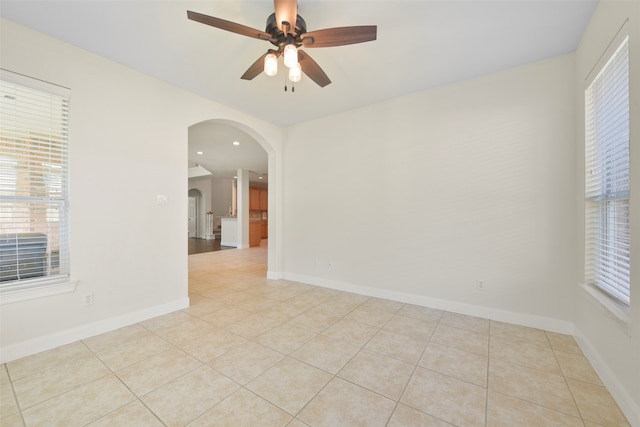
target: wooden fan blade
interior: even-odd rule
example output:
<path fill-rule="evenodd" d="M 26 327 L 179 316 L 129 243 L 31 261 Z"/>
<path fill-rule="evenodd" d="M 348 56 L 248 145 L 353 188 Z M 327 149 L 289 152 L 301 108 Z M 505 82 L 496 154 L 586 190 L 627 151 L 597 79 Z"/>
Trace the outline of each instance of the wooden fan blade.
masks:
<path fill-rule="evenodd" d="M 366 42 L 376 40 L 377 36 L 377 26 L 361 26 L 341 27 L 319 30 L 302 34 L 302 40 L 304 47 L 310 48 L 339 46 Z"/>
<path fill-rule="evenodd" d="M 195 12 L 191 11 L 187 11 L 188 19 L 196 21 L 220 29 L 238 34 L 262 40 L 271 40 L 271 35 L 263 31 L 229 21 Z"/>
<path fill-rule="evenodd" d="M 307 54 L 303 50 L 298 50 L 298 57 L 301 68 L 304 73 L 312 80 L 321 87 L 324 87 L 332 82 L 326 74 L 314 60 Z"/>
<path fill-rule="evenodd" d="M 240 78 L 246 80 L 251 80 L 258 76 L 259 74 L 263 72 L 264 68 L 264 62 L 266 55 L 270 53 L 266 51 L 266 53 L 256 60 L 245 72 Z"/>
<path fill-rule="evenodd" d="M 276 18 L 276 23 L 279 29 L 283 31 L 285 35 L 291 32 L 293 34 L 297 19 L 297 0 L 274 0 L 274 6 Z M 289 26 L 283 25 L 283 21 L 289 24 Z"/>

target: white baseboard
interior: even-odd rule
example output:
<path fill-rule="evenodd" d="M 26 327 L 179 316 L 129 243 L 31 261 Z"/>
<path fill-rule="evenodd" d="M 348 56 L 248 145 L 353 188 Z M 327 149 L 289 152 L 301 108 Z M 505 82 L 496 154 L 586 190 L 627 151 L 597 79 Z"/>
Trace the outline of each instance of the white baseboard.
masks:
<path fill-rule="evenodd" d="M 578 344 L 596 372 L 632 426 L 640 426 L 640 406 L 636 404 L 631 396 L 605 362 L 595 347 L 586 339 L 584 334 L 577 328 L 574 336 Z"/>
<path fill-rule="evenodd" d="M 189 306 L 189 298 L 185 297 L 171 302 L 118 316 L 98 321 L 77 327 L 6 346 L 0 349 L 0 363 L 4 363 L 74 342 L 146 320 L 155 317 L 186 308 Z"/>
<path fill-rule="evenodd" d="M 272 280 L 277 280 L 284 279 L 284 275 L 283 274 L 279 272 L 267 271 L 267 279 Z"/>
<path fill-rule="evenodd" d="M 289 280 L 368 296 L 381 298 L 438 309 L 468 315 L 509 323 L 566 334 L 573 334 L 574 326 L 572 322 L 536 315 L 520 313 L 511 311 L 435 298 L 414 294 L 364 286 L 317 277 L 290 273 L 284 273 L 282 278 Z"/>

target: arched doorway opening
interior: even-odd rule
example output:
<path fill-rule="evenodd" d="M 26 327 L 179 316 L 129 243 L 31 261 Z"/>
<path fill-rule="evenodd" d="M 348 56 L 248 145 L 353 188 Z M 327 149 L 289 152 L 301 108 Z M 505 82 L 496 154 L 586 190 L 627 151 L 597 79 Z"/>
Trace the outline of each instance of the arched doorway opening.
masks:
<path fill-rule="evenodd" d="M 224 218 L 234 217 L 238 219 L 240 234 L 237 248 L 248 248 L 249 220 L 262 222 L 261 227 L 253 228 L 265 233 L 268 247 L 268 265 L 276 265 L 276 249 L 278 244 L 275 225 L 277 216 L 275 200 L 278 189 L 275 182 L 276 151 L 273 146 L 261 135 L 250 127 L 235 121 L 220 119 L 212 119 L 193 124 L 188 129 L 189 189 L 196 189 L 201 192 L 202 202 L 198 210 L 201 216 L 213 217 L 213 228 L 219 232 Z M 259 207 L 250 209 L 249 190 L 263 189 L 266 198 Z M 246 181 L 243 186 L 239 186 L 239 175 Z M 239 199 L 239 195 L 244 196 L 244 205 Z M 207 226 L 199 220 L 201 229 Z M 261 246 L 265 246 L 264 239 Z M 192 177 L 192 169 L 195 173 Z"/>

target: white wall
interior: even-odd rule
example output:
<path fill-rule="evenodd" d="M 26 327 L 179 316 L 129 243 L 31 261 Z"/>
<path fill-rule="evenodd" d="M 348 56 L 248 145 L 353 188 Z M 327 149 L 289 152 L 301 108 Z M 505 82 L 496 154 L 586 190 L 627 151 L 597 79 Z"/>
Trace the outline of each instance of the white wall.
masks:
<path fill-rule="evenodd" d="M 258 141 L 270 143 L 265 148 L 270 155 L 270 170 L 274 170 L 273 183 L 278 182 L 278 157 L 282 136 L 281 129 L 179 89 L 107 60 L 3 19 L 0 26 L 0 67 L 71 88 L 70 111 L 71 265 L 72 278 L 80 281 L 74 293 L 3 305 L 0 314 L 0 344 L 3 361 L 12 359 L 176 309 L 187 306 L 187 241 L 185 234 L 187 219 L 187 143 L 189 126 L 204 120 L 217 119 L 239 124 Z M 270 244 L 270 265 L 276 265 L 276 233 Z M 94 305 L 83 306 L 83 296 L 91 292 L 94 296 Z M 167 195 L 169 204 L 162 206 L 156 204 L 156 195 Z"/>
<path fill-rule="evenodd" d="M 284 150 L 284 258 L 285 277 L 496 318 L 568 332 L 572 316 L 570 294 L 575 282 L 575 164 L 573 95 L 574 57 L 569 55 L 481 78 L 384 102 L 372 106 L 298 125 L 286 131 Z M 475 289 L 478 278 L 485 282 L 485 290 Z"/>
<path fill-rule="evenodd" d="M 212 180 L 212 200 L 211 205 L 215 216 L 224 216 L 228 215 L 229 208 L 232 204 L 232 195 L 233 179 L 227 179 L 219 178 Z M 220 219 L 216 217 L 216 226 L 220 223 Z"/>
<path fill-rule="evenodd" d="M 204 202 L 201 208 L 201 217 L 199 223 L 199 230 L 200 237 L 204 238 L 206 231 L 206 223 L 205 213 L 211 210 L 214 214 L 214 229 L 216 229 L 220 223 L 220 216 L 227 216 L 229 208 L 232 204 L 232 193 L 233 179 L 225 178 L 214 178 L 207 176 L 208 177 L 192 178 L 189 181 L 189 188 L 197 189 L 202 193 Z"/>
<path fill-rule="evenodd" d="M 640 273 L 640 170 L 640 151 L 638 147 L 640 140 L 640 1 L 600 1 L 586 30 L 576 53 L 576 173 L 577 214 L 578 246 L 576 266 L 578 280 L 572 284 L 572 298 L 576 306 L 575 325 L 580 344 L 633 425 L 640 425 L 640 291 L 638 277 Z M 585 80 L 627 18 L 630 38 L 630 104 L 631 204 L 630 215 L 632 240 L 631 253 L 631 273 L 632 277 L 630 323 L 624 327 L 577 284 L 584 281 L 584 241 L 582 233 L 584 222 L 583 204 L 584 190 L 584 98 Z"/>

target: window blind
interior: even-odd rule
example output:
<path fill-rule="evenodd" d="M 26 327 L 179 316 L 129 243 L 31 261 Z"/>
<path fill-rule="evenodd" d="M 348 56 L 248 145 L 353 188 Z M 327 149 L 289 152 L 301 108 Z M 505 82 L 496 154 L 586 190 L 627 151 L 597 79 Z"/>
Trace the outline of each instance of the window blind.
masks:
<path fill-rule="evenodd" d="M 68 90 L 60 87 L 6 71 L 1 69 L 0 83 L 0 288 L 18 283 L 49 283 L 42 278 L 63 278 L 69 275 L 68 160 Z"/>
<path fill-rule="evenodd" d="M 588 283 L 598 288 L 617 301 L 626 306 L 630 305 L 630 250 L 629 197 L 630 193 L 629 140 L 629 61 L 628 36 L 626 36 L 605 64 L 585 90 L 585 240 L 586 244 L 585 259 L 585 276 Z"/>

